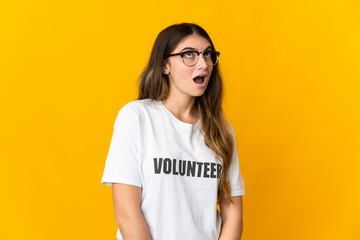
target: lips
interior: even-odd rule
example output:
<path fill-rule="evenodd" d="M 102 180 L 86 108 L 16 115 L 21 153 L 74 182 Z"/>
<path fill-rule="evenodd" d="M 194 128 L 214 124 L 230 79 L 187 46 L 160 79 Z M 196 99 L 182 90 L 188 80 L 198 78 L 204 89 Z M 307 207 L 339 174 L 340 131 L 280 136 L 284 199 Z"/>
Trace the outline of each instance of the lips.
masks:
<path fill-rule="evenodd" d="M 200 84 L 204 82 L 205 80 L 206 75 L 199 75 L 194 78 L 193 79 L 194 82 Z"/>
<path fill-rule="evenodd" d="M 200 83 L 200 84 L 204 82 L 204 77 L 196 77 L 192 80 L 194 80 L 194 82 L 199 83 Z"/>

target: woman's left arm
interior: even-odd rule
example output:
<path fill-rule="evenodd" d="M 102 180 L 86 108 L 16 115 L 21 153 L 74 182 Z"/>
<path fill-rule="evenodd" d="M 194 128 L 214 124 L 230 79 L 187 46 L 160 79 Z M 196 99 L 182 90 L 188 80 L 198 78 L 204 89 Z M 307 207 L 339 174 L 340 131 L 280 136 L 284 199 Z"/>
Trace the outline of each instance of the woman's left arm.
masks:
<path fill-rule="evenodd" d="M 222 226 L 220 235 L 219 240 L 240 240 L 242 235 L 243 229 L 243 207 L 242 196 L 234 196 L 233 198 L 232 196 L 233 202 L 234 203 L 223 204 L 225 203 L 220 203 L 220 209 L 222 220 Z"/>

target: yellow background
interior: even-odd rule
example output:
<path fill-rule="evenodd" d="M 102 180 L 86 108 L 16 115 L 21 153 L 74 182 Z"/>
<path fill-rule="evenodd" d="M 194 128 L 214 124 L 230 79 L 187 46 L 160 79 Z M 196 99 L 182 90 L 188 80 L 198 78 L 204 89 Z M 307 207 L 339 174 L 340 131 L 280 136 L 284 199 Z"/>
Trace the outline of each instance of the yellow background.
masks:
<path fill-rule="evenodd" d="M 0 145 L 0 240 L 28 239 L 115 239 L 116 229 L 112 203 L 111 188 L 100 183 L 117 112 L 123 105 L 137 97 L 136 81 L 148 60 L 152 45 L 159 31 L 173 23 L 194 22 L 204 27 L 211 36 L 218 51 L 225 84 L 224 110 L 235 131 L 241 168 L 246 187 L 244 202 L 244 228 L 243 239 L 249 240 L 360 239 L 360 112 L 360 5 L 358 0 L 266 1 L 142 1 L 85 1 L 5 0 L 0 2 L 0 110 Z"/>

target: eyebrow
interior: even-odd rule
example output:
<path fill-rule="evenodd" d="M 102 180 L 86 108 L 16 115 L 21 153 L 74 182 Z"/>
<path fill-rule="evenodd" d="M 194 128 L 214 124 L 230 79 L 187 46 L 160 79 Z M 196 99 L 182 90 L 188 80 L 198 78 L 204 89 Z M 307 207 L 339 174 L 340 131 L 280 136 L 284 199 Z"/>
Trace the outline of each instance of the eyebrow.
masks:
<path fill-rule="evenodd" d="M 197 49 L 190 47 L 187 47 L 183 48 L 180 52 L 184 51 L 185 50 L 197 50 Z M 207 48 L 206 47 L 204 51 L 210 48 L 211 50 L 212 48 L 213 47 L 209 46 Z"/>

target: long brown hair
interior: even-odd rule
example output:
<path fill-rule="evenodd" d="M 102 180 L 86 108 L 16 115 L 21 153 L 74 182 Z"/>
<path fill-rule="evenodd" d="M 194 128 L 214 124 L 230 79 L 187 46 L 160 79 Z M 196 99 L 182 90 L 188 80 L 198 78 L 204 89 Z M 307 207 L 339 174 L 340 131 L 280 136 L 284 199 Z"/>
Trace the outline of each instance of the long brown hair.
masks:
<path fill-rule="evenodd" d="M 209 147 L 222 164 L 222 174 L 220 180 L 219 188 L 217 193 L 218 203 L 232 201 L 231 194 L 231 189 L 228 171 L 233 156 L 234 148 L 234 144 L 230 127 L 224 115 L 222 107 L 223 93 L 223 84 L 219 64 L 216 64 L 213 68 L 211 76 L 206 90 L 202 96 L 196 97 L 193 109 L 195 112 L 199 113 L 205 145 Z M 167 75 L 163 74 L 162 70 L 164 65 L 164 57 L 172 52 L 183 38 L 192 34 L 196 34 L 203 37 L 209 41 L 213 50 L 216 50 L 209 36 L 205 30 L 196 24 L 188 23 L 182 23 L 169 26 L 160 32 L 157 37 L 153 46 L 149 62 L 147 66 L 142 73 L 139 79 L 139 91 L 138 100 L 145 99 L 164 100 L 168 97 L 170 88 L 169 80 Z"/>

